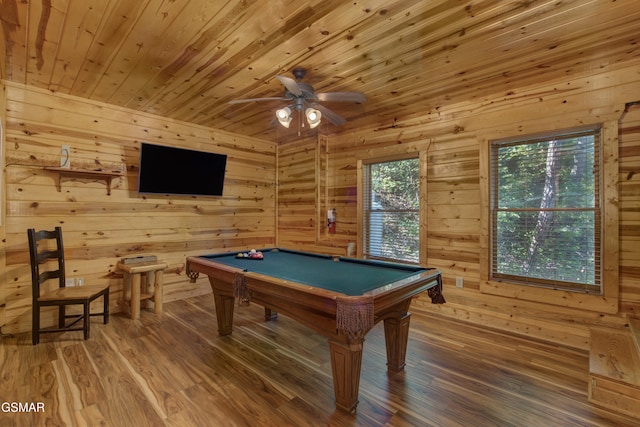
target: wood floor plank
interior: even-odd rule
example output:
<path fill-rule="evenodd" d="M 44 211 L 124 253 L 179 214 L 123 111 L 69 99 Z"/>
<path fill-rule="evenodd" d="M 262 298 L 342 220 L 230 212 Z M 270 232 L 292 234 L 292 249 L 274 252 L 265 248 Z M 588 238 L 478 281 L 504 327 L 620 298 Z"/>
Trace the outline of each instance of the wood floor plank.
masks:
<path fill-rule="evenodd" d="M 86 341 L 85 345 L 104 389 L 106 398 L 97 404 L 102 415 L 113 425 L 124 426 L 161 425 L 163 419 L 157 411 L 157 403 L 151 399 L 149 395 L 142 389 L 132 376 L 127 367 L 123 366 L 121 353 L 115 352 L 113 343 L 106 336 L 105 339 L 94 339 Z M 139 423 L 143 420 L 143 425 Z"/>
<path fill-rule="evenodd" d="M 70 381 L 78 387 L 80 403 L 83 407 L 90 406 L 106 398 L 105 393 L 98 376 L 92 365 L 83 345 L 79 344 L 65 347 L 62 351 L 63 356 L 61 360 L 65 363 L 70 376 Z"/>
<path fill-rule="evenodd" d="M 233 335 L 218 337 L 213 299 L 205 296 L 167 303 L 161 316 L 143 310 L 138 321 L 121 314 L 112 315 L 109 324 L 93 323 L 91 340 L 83 341 L 80 333 L 47 334 L 39 345 L 32 347 L 29 334 L 0 337 L 0 401 L 44 403 L 45 413 L 0 412 L 0 426 L 50 425 L 55 426 L 169 426 L 182 427 L 212 425 L 239 426 L 438 426 L 532 426 L 549 425 L 578 426 L 633 426 L 640 422 L 597 407 L 587 402 L 588 360 L 587 352 L 481 328 L 424 313 L 413 313 L 404 372 L 388 374 L 383 326 L 377 325 L 365 336 L 358 411 L 351 415 L 335 409 L 328 345 L 325 338 L 285 316 L 265 323 L 261 306 L 237 307 Z"/>

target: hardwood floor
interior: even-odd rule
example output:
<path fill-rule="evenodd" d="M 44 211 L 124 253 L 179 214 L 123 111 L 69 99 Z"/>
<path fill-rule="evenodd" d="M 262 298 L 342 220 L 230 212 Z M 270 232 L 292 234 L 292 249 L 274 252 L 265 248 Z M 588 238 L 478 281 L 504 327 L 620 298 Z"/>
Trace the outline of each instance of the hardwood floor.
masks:
<path fill-rule="evenodd" d="M 165 304 L 162 317 L 144 309 L 138 322 L 120 314 L 112 315 L 108 325 L 93 321 L 91 340 L 83 341 L 80 333 L 48 334 L 34 347 L 28 334 L 2 337 L 0 349 L 0 426 L 133 426 L 457 426 L 632 426 L 640 422 L 613 415 L 587 403 L 587 353 L 486 330 L 420 313 L 413 313 L 405 372 L 387 376 L 383 329 L 380 323 L 367 336 L 364 350 L 359 407 L 352 416 L 335 410 L 327 339 L 283 316 L 276 321 L 264 322 L 262 308 L 256 305 L 236 309 L 233 335 L 218 338 L 212 297 L 206 296 Z M 11 402 L 40 404 L 44 404 L 44 412 L 11 412 Z"/>

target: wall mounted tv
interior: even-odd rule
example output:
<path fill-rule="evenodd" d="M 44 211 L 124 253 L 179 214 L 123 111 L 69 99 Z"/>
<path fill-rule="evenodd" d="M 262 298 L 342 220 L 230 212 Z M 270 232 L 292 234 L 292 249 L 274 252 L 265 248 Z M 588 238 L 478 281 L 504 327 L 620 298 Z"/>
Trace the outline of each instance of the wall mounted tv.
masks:
<path fill-rule="evenodd" d="M 223 190 L 227 156 L 222 154 L 145 143 L 141 143 L 138 191 L 142 193 L 184 195 L 222 196 Z"/>

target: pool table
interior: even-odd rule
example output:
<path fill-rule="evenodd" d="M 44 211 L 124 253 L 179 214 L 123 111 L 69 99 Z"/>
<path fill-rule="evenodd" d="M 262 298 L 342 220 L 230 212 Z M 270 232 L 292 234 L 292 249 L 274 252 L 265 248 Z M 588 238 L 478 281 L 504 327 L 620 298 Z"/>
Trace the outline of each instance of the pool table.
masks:
<path fill-rule="evenodd" d="M 388 371 L 399 371 L 404 369 L 410 317 L 408 310 L 413 297 L 426 290 L 434 303 L 444 303 L 440 270 L 412 265 L 332 256 L 275 248 L 261 250 L 263 259 L 239 258 L 237 253 L 214 254 L 187 258 L 186 269 L 191 281 L 195 281 L 200 273 L 207 275 L 213 291 L 219 335 L 231 334 L 235 301 L 241 306 L 254 302 L 264 306 L 266 320 L 276 318 L 278 311 L 328 337 L 329 341 L 336 407 L 352 413 L 357 407 L 363 344 L 366 333 L 379 321 L 384 321 Z"/>

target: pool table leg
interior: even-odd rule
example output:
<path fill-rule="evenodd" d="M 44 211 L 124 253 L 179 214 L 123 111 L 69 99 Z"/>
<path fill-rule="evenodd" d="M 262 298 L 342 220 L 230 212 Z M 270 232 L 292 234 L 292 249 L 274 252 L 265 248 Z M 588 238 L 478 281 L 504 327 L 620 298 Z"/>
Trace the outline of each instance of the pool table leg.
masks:
<path fill-rule="evenodd" d="M 214 291 L 214 298 L 218 328 L 218 332 L 220 336 L 228 335 L 232 333 L 235 297 L 221 294 Z"/>
<path fill-rule="evenodd" d="M 406 312 L 401 316 L 388 318 L 384 320 L 384 326 L 387 357 L 387 362 L 388 370 L 396 372 L 403 370 L 405 366 L 406 352 L 408 340 L 408 336 L 411 314 Z"/>
<path fill-rule="evenodd" d="M 362 352 L 364 339 L 349 340 L 352 342 L 345 342 L 329 339 L 331 358 L 331 362 L 334 386 L 335 402 L 337 407 L 349 413 L 355 411 L 358 401 L 359 384 L 361 371 L 362 357 Z"/>

